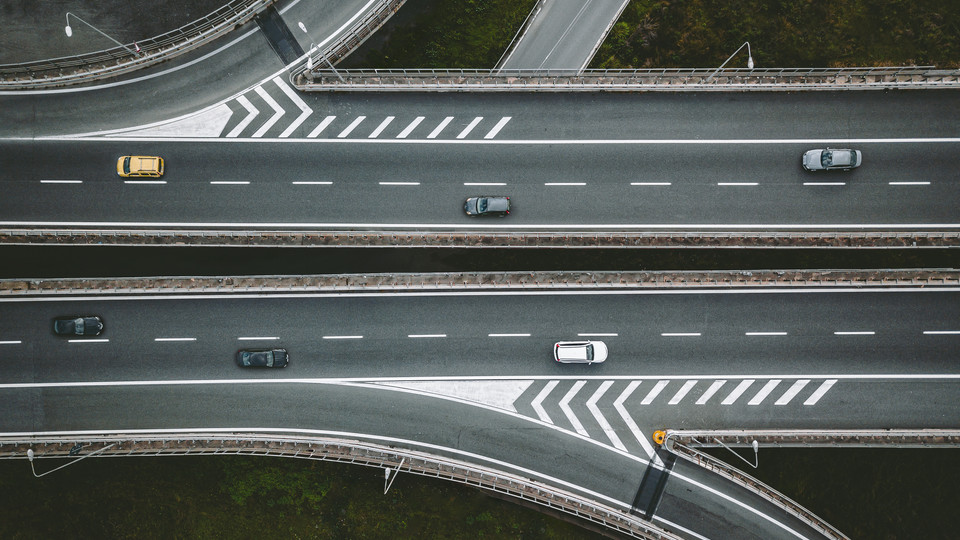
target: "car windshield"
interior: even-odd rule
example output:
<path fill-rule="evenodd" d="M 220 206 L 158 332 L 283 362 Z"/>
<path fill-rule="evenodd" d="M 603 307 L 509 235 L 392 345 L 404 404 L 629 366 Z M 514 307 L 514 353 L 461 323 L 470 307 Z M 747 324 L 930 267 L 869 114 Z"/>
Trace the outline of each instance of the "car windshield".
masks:
<path fill-rule="evenodd" d="M 833 152 L 829 150 L 824 150 L 821 155 L 821 165 L 825 167 L 832 165 L 833 161 Z"/>
<path fill-rule="evenodd" d="M 78 334 L 82 334 L 84 331 L 84 322 L 83 318 L 79 318 L 74 320 L 75 326 L 75 332 Z"/>
<path fill-rule="evenodd" d="M 585 348 L 586 352 L 586 359 L 591 362 L 594 358 L 594 349 L 592 344 L 587 344 Z"/>
<path fill-rule="evenodd" d="M 484 198 L 482 198 L 478 200 L 478 212 L 484 212 L 487 210 L 488 204 L 488 199 Z"/>
<path fill-rule="evenodd" d="M 123 172 L 129 174 L 130 172 L 130 168 L 131 156 L 130 158 L 129 156 L 124 159 L 123 164 Z"/>

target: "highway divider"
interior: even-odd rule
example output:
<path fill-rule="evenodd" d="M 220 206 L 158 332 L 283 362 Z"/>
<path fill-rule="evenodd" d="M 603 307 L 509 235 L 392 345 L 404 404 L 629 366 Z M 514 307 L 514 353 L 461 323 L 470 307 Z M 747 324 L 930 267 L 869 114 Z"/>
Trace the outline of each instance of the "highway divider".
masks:
<path fill-rule="evenodd" d="M 605 272 L 496 272 L 345 274 L 281 276 L 165 277 L 48 279 L 0 279 L 0 296 L 17 296 L 169 294 L 365 292 L 443 290 L 483 290 L 490 291 L 513 290 L 560 290 L 727 289 L 855 288 L 859 289 L 960 287 L 960 271 L 931 269 L 915 270 L 879 270 L 863 271 L 841 270 Z"/>
<path fill-rule="evenodd" d="M 339 462 L 381 468 L 394 474 L 402 472 L 452 481 L 537 504 L 543 508 L 575 516 L 629 537 L 647 540 L 681 540 L 681 538 L 625 511 L 521 475 L 419 451 L 349 439 L 235 432 L 236 433 L 119 434 L 114 436 L 64 435 L 57 437 L 14 437 L 0 438 L 0 459 L 34 459 L 134 456 L 205 455 L 236 455 L 282 457 Z"/>

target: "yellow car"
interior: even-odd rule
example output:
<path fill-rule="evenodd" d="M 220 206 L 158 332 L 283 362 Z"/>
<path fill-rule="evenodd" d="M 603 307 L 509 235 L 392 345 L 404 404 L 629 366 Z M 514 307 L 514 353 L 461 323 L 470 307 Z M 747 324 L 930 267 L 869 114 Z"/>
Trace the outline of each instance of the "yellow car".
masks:
<path fill-rule="evenodd" d="M 118 159 L 117 166 L 117 172 L 120 177 L 145 177 L 160 178 L 164 173 L 164 162 L 162 158 L 154 156 L 123 156 Z"/>

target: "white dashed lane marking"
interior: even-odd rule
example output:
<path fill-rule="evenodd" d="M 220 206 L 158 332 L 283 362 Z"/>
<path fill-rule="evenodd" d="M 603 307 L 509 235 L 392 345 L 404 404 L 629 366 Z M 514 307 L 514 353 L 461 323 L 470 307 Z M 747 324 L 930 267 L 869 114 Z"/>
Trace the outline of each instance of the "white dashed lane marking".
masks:
<path fill-rule="evenodd" d="M 3 340 L 5 341 L 0 341 L 0 345 L 11 345 L 20 344 L 23 342 L 20 340 Z"/>
<path fill-rule="evenodd" d="M 696 332 L 675 332 L 671 333 L 661 333 L 661 337 L 700 337 L 702 333 Z"/>
<path fill-rule="evenodd" d="M 40 183 L 45 184 L 81 184 L 84 182 L 81 180 L 40 180 Z"/>
<path fill-rule="evenodd" d="M 875 331 L 836 331 L 832 333 L 839 336 L 858 335 L 875 335 Z"/>
<path fill-rule="evenodd" d="M 928 181 L 891 181 L 888 185 L 897 186 L 904 186 L 925 185 L 929 185 L 932 183 Z"/>
<path fill-rule="evenodd" d="M 69 339 L 68 342 L 71 343 L 104 343 L 109 342 L 109 339 L 105 339 L 101 338 L 102 339 Z"/>
<path fill-rule="evenodd" d="M 407 338 L 444 338 L 448 336 L 445 334 L 408 334 Z"/>
<path fill-rule="evenodd" d="M 629 185 L 634 186 L 670 186 L 673 184 L 670 182 L 633 182 Z"/>
<path fill-rule="evenodd" d="M 245 341 L 266 340 L 279 340 L 279 337 L 275 336 L 256 336 L 252 337 L 238 337 L 238 341 Z"/>
<path fill-rule="evenodd" d="M 334 183 L 331 181 L 293 181 L 292 184 L 295 185 L 331 185 Z"/>
<path fill-rule="evenodd" d="M 333 340 L 346 339 L 350 340 L 355 339 L 361 339 L 364 337 L 361 335 L 332 335 L 328 336 L 322 336 L 322 339 Z"/>
<path fill-rule="evenodd" d="M 159 342 L 195 342 L 197 338 L 187 337 L 176 337 L 174 338 L 155 338 L 154 341 Z"/>
<path fill-rule="evenodd" d="M 152 185 L 163 185 L 167 183 L 166 181 L 158 180 L 125 180 L 123 184 L 129 184 Z"/>
<path fill-rule="evenodd" d="M 787 335 L 787 332 L 777 331 L 762 331 L 760 332 L 745 332 L 745 336 L 783 336 Z"/>

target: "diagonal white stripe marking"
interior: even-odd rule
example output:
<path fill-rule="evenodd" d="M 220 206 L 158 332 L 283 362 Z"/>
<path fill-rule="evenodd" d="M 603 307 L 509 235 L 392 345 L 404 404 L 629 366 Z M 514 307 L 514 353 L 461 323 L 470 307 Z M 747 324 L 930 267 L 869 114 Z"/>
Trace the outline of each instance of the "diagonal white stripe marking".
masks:
<path fill-rule="evenodd" d="M 469 135 L 470 132 L 482 121 L 483 117 L 476 117 L 455 137 L 458 139 L 462 139 Z"/>
<path fill-rule="evenodd" d="M 259 138 L 269 130 L 285 113 L 284 109 L 267 93 L 262 86 L 258 86 L 254 89 L 260 97 L 274 110 L 274 114 L 251 136 L 254 138 Z"/>
<path fill-rule="evenodd" d="M 579 420 L 575 415 L 569 405 L 569 403 L 586 383 L 586 381 L 582 380 L 575 383 L 560 402 L 559 405 L 562 411 L 578 433 L 585 437 L 589 437 L 589 435 Z"/>
<path fill-rule="evenodd" d="M 405 138 L 426 118 L 422 116 L 418 116 L 406 127 L 398 134 L 396 138 L 401 139 Z"/>
<path fill-rule="evenodd" d="M 511 119 L 513 117 L 502 117 L 498 122 L 484 137 L 484 139 L 493 139 L 501 130 Z"/>
<path fill-rule="evenodd" d="M 804 403 L 805 406 L 811 406 L 816 404 L 830 389 L 837 381 L 836 379 L 832 379 L 824 382 Z"/>
<path fill-rule="evenodd" d="M 729 405 L 734 403 L 755 381 L 754 379 L 749 379 L 741 382 L 721 403 L 723 405 Z"/>
<path fill-rule="evenodd" d="M 359 116 L 337 135 L 338 138 L 344 138 L 348 136 L 367 116 Z"/>
<path fill-rule="evenodd" d="M 755 406 L 761 404 L 766 397 L 782 382 L 780 379 L 774 379 L 767 382 L 761 389 L 748 403 L 748 405 Z"/>
<path fill-rule="evenodd" d="M 311 108 L 301 99 L 296 94 L 278 75 L 273 81 L 301 111 L 301 113 L 296 120 L 292 123 L 280 134 L 279 138 L 286 138 L 308 118 L 313 112 Z"/>
<path fill-rule="evenodd" d="M 646 453 L 648 457 L 654 461 L 656 465 L 663 467 L 664 465 L 662 461 L 659 457 L 650 443 L 641 431 L 626 409 L 623 404 L 641 383 L 641 381 L 631 381 L 625 390 L 621 394 L 614 403 L 614 407 L 620 415 L 631 432 Z"/>
<path fill-rule="evenodd" d="M 605 381 L 585 404 L 613 445 L 613 446 L 623 451 L 628 451 L 616 434 L 611 426 L 607 421 L 596 404 L 604 394 L 614 383 L 614 381 Z"/>
<path fill-rule="evenodd" d="M 554 424 L 542 405 L 542 403 L 549 394 L 557 385 L 559 381 L 553 380 L 548 382 L 531 403 L 538 416 L 541 421 L 551 424 Z"/>
<path fill-rule="evenodd" d="M 381 123 L 367 138 L 377 138 L 383 131 L 395 118 L 394 116 L 387 116 Z"/>
<path fill-rule="evenodd" d="M 703 405 L 728 381 L 724 380 L 718 380 L 711 384 L 711 386 L 707 390 L 696 402 L 697 405 Z"/>
<path fill-rule="evenodd" d="M 431 132 L 427 137 L 427 139 L 433 139 L 437 137 L 442 131 L 455 117 L 448 116 L 433 130 Z"/>
<path fill-rule="evenodd" d="M 307 138 L 315 138 L 337 117 L 335 116 L 327 116 L 317 127 L 308 134 Z"/>
<path fill-rule="evenodd" d="M 660 380 L 654 387 L 645 397 L 641 402 L 642 405 L 647 405 L 651 403 L 669 382 L 668 380 Z"/>
<path fill-rule="evenodd" d="M 241 95 L 237 98 L 237 102 L 241 104 L 246 109 L 248 113 L 246 117 L 225 136 L 229 138 L 235 138 L 250 124 L 259 113 L 259 110 L 254 107 L 246 97 Z"/>
<path fill-rule="evenodd" d="M 802 379 L 795 382 L 775 403 L 775 405 L 786 405 L 811 381 L 807 379 Z"/>
<path fill-rule="evenodd" d="M 678 404 L 696 384 L 698 382 L 695 380 L 687 380 L 684 384 L 668 403 L 668 404 L 673 405 Z"/>

